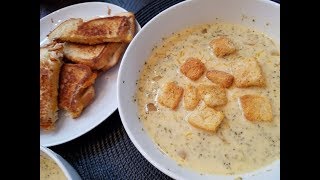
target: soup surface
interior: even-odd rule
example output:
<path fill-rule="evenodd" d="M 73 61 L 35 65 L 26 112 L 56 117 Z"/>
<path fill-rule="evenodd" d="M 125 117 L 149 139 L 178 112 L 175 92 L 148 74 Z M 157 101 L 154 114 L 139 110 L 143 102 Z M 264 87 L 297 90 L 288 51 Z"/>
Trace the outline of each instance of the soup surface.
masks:
<path fill-rule="evenodd" d="M 202 173 L 232 175 L 252 171 L 267 165 L 280 158 L 280 61 L 279 46 L 264 34 L 239 25 L 222 23 L 214 23 L 194 26 L 175 33 L 169 37 L 163 38 L 163 42 L 154 48 L 150 57 L 146 62 L 142 70 L 137 86 L 136 98 L 139 109 L 139 119 L 143 124 L 146 131 L 162 151 L 176 161 L 179 165 Z M 183 104 L 183 96 L 175 111 L 158 103 L 159 93 L 164 84 L 174 81 L 185 90 L 188 85 L 196 87 L 202 84 L 213 84 L 204 74 L 197 80 L 193 81 L 186 77 L 180 70 L 181 65 L 190 57 L 199 59 L 205 66 L 207 70 L 217 70 L 232 74 L 232 64 L 242 58 L 255 58 L 261 68 L 265 81 L 266 87 L 257 87 L 237 88 L 234 84 L 225 91 L 228 101 L 226 105 L 214 108 L 224 113 L 224 118 L 215 132 L 210 132 L 199 129 L 188 123 L 187 118 L 190 114 L 199 111 L 207 105 L 202 99 L 194 110 L 186 110 Z M 272 121 L 249 121 L 244 116 L 238 98 L 248 94 L 260 95 L 269 99 L 272 107 Z M 231 39 L 237 51 L 232 54 L 222 57 L 216 57 L 209 42 L 218 37 L 227 37 Z"/>
<path fill-rule="evenodd" d="M 67 180 L 67 179 L 63 173 L 63 172 L 55 162 L 49 157 L 45 155 L 41 155 L 40 153 L 40 180 Z"/>

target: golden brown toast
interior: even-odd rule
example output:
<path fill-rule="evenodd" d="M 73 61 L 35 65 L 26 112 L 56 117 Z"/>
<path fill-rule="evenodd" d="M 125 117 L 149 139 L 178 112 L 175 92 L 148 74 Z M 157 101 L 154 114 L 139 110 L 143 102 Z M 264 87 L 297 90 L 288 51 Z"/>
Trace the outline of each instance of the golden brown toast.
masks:
<path fill-rule="evenodd" d="M 111 57 L 108 59 L 108 63 L 100 70 L 105 71 L 107 71 L 108 70 L 117 64 L 122 56 L 128 45 L 128 43 L 122 43 L 122 44 L 118 46 L 118 47 Z"/>
<path fill-rule="evenodd" d="M 89 105 L 92 100 L 94 99 L 95 93 L 93 85 L 97 76 L 97 74 L 91 71 L 90 67 L 82 64 L 69 64 L 67 63 L 62 66 L 60 74 L 60 80 L 59 103 L 59 108 L 66 110 L 70 114 L 72 118 L 76 118 L 80 116 L 85 107 Z"/>
<path fill-rule="evenodd" d="M 55 128 L 55 123 L 58 118 L 58 97 L 59 77 L 60 69 L 63 62 L 62 61 L 63 56 L 62 49 L 62 45 L 53 43 L 40 48 L 40 128 L 47 130 L 51 130 Z"/>
<path fill-rule="evenodd" d="M 74 63 L 87 65 L 88 66 L 93 70 L 100 70 L 104 71 L 109 69 L 115 65 L 117 64 L 117 63 L 120 59 L 127 45 L 127 43 L 115 42 L 117 43 L 108 43 L 96 45 L 87 45 L 71 43 L 65 43 L 64 46 L 64 57 L 68 59 L 70 61 Z"/>
<path fill-rule="evenodd" d="M 109 42 L 129 42 L 133 39 L 136 29 L 135 17 L 133 13 L 128 12 L 122 13 L 111 17 L 99 18 L 93 19 L 86 22 L 79 18 L 72 18 L 63 22 L 48 35 L 49 40 L 53 41 L 64 42 L 71 42 L 76 43 L 93 45 L 98 44 Z"/>

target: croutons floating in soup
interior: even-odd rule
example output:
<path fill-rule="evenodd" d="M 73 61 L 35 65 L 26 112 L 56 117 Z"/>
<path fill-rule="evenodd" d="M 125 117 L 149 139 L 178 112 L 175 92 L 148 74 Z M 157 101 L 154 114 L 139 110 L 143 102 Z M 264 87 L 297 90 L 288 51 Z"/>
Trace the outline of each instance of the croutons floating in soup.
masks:
<path fill-rule="evenodd" d="M 140 79 L 137 83 L 136 98 L 139 109 L 139 118 L 143 125 L 146 132 L 158 146 L 161 151 L 176 161 L 178 165 L 201 173 L 229 175 L 245 173 L 264 167 L 280 158 L 280 59 L 279 46 L 271 39 L 262 33 L 239 25 L 223 23 L 216 23 L 194 26 L 175 33 L 164 39 L 162 43 L 155 47 L 141 71 Z"/>

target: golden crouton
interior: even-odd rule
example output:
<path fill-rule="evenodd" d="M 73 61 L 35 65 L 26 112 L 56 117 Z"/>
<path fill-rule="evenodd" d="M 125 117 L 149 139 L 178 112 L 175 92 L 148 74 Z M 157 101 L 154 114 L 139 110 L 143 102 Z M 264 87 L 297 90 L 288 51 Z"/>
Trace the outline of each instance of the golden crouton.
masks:
<path fill-rule="evenodd" d="M 188 85 L 185 90 L 184 93 L 184 95 L 183 100 L 185 109 L 190 110 L 196 109 L 195 108 L 198 104 L 200 100 L 200 97 L 199 97 L 197 88 L 193 87 L 195 86 Z"/>
<path fill-rule="evenodd" d="M 206 77 L 211 81 L 214 83 L 219 85 L 225 88 L 227 88 L 231 86 L 233 82 L 234 78 L 231 74 L 221 71 L 213 70 L 206 72 Z"/>
<path fill-rule="evenodd" d="M 219 106 L 227 104 L 227 98 L 226 94 L 225 89 L 217 85 L 200 85 L 198 88 L 198 92 L 200 95 L 200 96 L 207 106 L 212 107 Z"/>
<path fill-rule="evenodd" d="M 241 59 L 243 60 L 239 60 L 233 64 L 233 73 L 235 80 L 235 86 L 239 88 L 244 88 L 254 86 L 260 87 L 264 87 L 265 85 L 265 79 L 262 72 L 261 68 L 258 63 L 255 59 Z"/>
<path fill-rule="evenodd" d="M 166 84 L 165 84 L 160 95 L 158 97 L 158 102 L 162 105 L 172 109 L 176 109 L 182 97 L 183 92 L 183 88 L 179 87 L 175 82 L 170 82 Z"/>
<path fill-rule="evenodd" d="M 214 54 L 218 57 L 223 57 L 223 56 L 231 54 L 235 52 L 236 50 L 235 46 L 234 45 L 230 39 L 226 37 L 218 37 L 218 38 L 211 41 L 210 44 L 213 50 Z"/>
<path fill-rule="evenodd" d="M 245 95 L 240 97 L 240 102 L 243 112 L 244 115 L 247 120 L 254 121 L 272 121 L 272 117 L 273 117 L 272 113 L 272 109 L 271 104 L 268 98 L 256 95 Z"/>
<path fill-rule="evenodd" d="M 190 79 L 194 81 L 200 78 L 204 73 L 206 69 L 204 64 L 201 61 L 201 60 L 193 58 L 189 58 L 180 68 L 180 71 L 186 76 Z"/>
<path fill-rule="evenodd" d="M 208 107 L 206 107 L 200 110 L 194 111 L 189 115 L 187 119 L 190 124 L 195 127 L 200 129 L 212 132 L 215 132 L 221 123 L 224 117 L 224 114 L 221 112 Z"/>

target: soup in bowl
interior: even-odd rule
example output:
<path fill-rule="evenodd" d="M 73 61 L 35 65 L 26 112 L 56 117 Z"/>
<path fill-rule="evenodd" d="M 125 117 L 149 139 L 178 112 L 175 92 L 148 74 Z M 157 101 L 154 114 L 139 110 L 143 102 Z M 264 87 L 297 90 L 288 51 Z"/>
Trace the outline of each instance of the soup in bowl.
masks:
<path fill-rule="evenodd" d="M 78 180 L 82 179 L 80 177 L 74 168 L 65 160 L 62 157 L 46 147 L 40 146 L 40 179 L 43 180 L 69 180 L 71 179 Z"/>
<path fill-rule="evenodd" d="M 265 178 L 279 179 L 280 147 L 280 60 L 279 4 L 267 1 L 244 0 L 240 2 L 234 0 L 222 1 L 218 0 L 210 1 L 186 1 L 172 7 L 159 14 L 147 24 L 137 35 L 129 46 L 121 64 L 118 81 L 118 91 L 119 111 L 124 126 L 131 140 L 138 149 L 154 166 L 175 179 L 191 179 L 234 178 L 239 177 L 255 179 Z"/>

